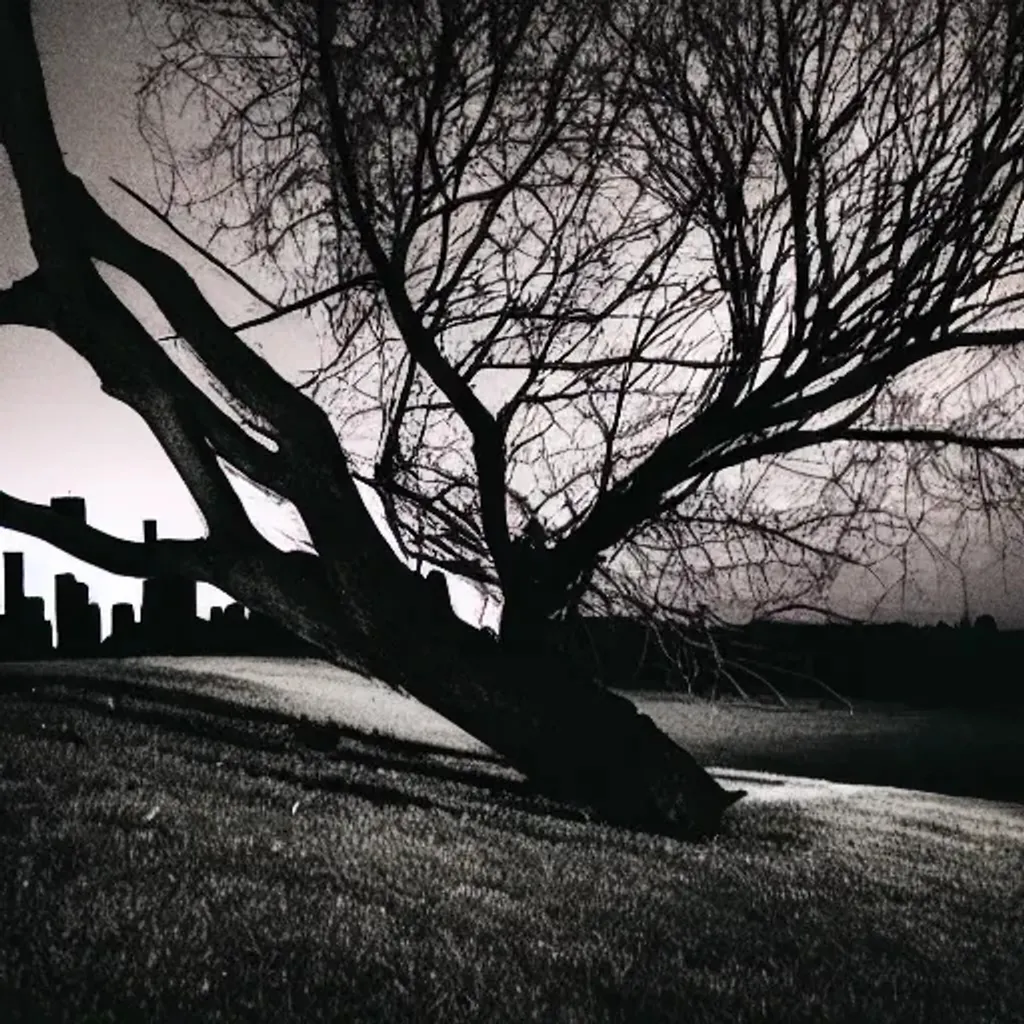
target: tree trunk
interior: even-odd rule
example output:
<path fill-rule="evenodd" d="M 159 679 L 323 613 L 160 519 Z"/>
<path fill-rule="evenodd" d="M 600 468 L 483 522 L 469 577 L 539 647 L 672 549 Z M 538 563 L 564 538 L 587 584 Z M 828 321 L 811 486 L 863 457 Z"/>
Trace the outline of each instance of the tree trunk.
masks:
<path fill-rule="evenodd" d="M 725 810 L 745 794 L 726 791 L 686 752 L 661 731 L 628 700 L 584 678 L 544 642 L 510 647 L 459 621 L 449 608 L 439 609 L 435 607 L 406 622 L 400 647 L 400 677 L 405 690 L 504 756 L 545 794 L 589 809 L 609 823 L 686 838 L 714 835 Z"/>
<path fill-rule="evenodd" d="M 329 562 L 313 556 L 276 554 L 256 564 L 228 559 L 231 568 L 218 576 L 219 585 L 254 610 L 267 613 L 338 661 L 354 654 L 369 673 L 400 687 L 505 757 L 546 795 L 587 808 L 609 823 L 691 839 L 715 834 L 724 812 L 744 794 L 726 791 L 683 749 L 662 732 L 628 700 L 587 679 L 542 636 L 500 642 L 461 621 L 451 609 L 446 589 L 399 564 L 369 520 L 353 515 L 347 521 L 347 543 L 338 545 Z M 345 585 L 330 586 L 330 572 Z"/>

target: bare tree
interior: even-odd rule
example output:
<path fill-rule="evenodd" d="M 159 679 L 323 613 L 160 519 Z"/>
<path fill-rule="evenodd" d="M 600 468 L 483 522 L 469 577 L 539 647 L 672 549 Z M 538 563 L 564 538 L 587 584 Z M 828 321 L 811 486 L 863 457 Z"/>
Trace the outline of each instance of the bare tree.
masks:
<path fill-rule="evenodd" d="M 927 542 L 973 511 L 1020 522 L 1014 419 L 1018 401 L 1020 74 L 1015 5 L 944 0 L 909 14 L 877 0 L 716 3 L 685 11 L 665 2 L 601 6 L 545 3 L 407 4 L 355 6 L 322 47 L 314 3 L 197 5 L 163 0 L 156 62 L 142 92 L 143 127 L 162 159 L 168 207 L 209 219 L 215 241 L 228 233 L 248 258 L 276 268 L 292 302 L 328 292 L 337 349 L 313 385 L 353 454 L 356 476 L 382 497 L 391 529 L 405 553 L 466 577 L 502 599 L 505 634 L 527 635 L 571 608 L 637 589 L 637 567 L 659 549 L 674 565 L 675 611 L 725 603 L 760 611 L 820 600 L 844 564 L 868 569 L 886 553 L 901 553 L 933 523 Z M 182 136 L 170 97 L 202 110 L 205 129 Z"/>
<path fill-rule="evenodd" d="M 693 835 L 714 832 L 725 809 L 742 794 L 728 793 L 627 701 L 570 674 L 552 675 L 541 650 L 503 650 L 487 635 L 460 622 L 438 594 L 434 579 L 424 580 L 397 559 L 363 504 L 334 428 L 322 408 L 282 378 L 224 323 L 177 261 L 135 238 L 109 216 L 65 165 L 49 112 L 29 12 L 25 0 L 1 0 L 0 5 L 0 133 L 17 185 L 37 269 L 0 293 L 0 322 L 49 329 L 90 362 L 107 394 L 136 410 L 154 433 L 194 498 L 206 522 L 207 536 L 193 541 L 127 542 L 8 494 L 0 494 L 0 525 L 42 538 L 74 555 L 117 574 L 143 576 L 175 571 L 218 586 L 250 607 L 272 616 L 339 662 L 355 651 L 368 670 L 402 687 L 505 755 L 547 793 L 591 806 L 610 821 Z M 370 272 L 413 334 L 416 360 L 435 369 L 456 396 L 468 401 L 475 428 L 484 430 L 479 462 L 495 472 L 495 419 L 452 370 L 446 375 L 435 338 L 410 313 L 404 284 L 376 248 L 369 233 Z M 227 475 L 227 466 L 296 507 L 311 540 L 311 552 L 281 552 L 255 529 Z M 145 329 L 105 282 L 98 264 L 121 270 L 146 290 L 202 370 L 191 378 Z M 330 81 L 334 75 L 327 12 L 321 8 L 315 24 L 320 76 Z M 350 167 L 337 173 L 353 188 Z M 343 136 L 348 127 L 334 123 L 331 130 Z"/>
<path fill-rule="evenodd" d="M 877 548 L 905 543 L 926 513 L 955 512 L 974 500 L 995 516 L 1019 511 L 1018 404 L 1022 60 L 1015 4 L 938 0 L 904 13 L 883 0 L 723 0 L 696 10 L 657 0 L 627 6 L 496 0 L 348 5 L 290 0 L 163 1 L 151 26 L 159 54 L 141 89 L 144 130 L 163 167 L 164 217 L 183 212 L 212 226 L 203 249 L 222 244 L 277 276 L 282 293 L 265 316 L 326 302 L 336 353 L 309 387 L 319 406 L 279 379 L 220 321 L 171 262 L 124 235 L 65 173 L 55 149 L 26 156 L 53 173 L 36 179 L 14 157 L 47 119 L 40 82 L 31 118 L 5 110 L 5 133 L 41 270 L 5 296 L 6 317 L 43 316 L 29 300 L 40 290 L 76 314 L 49 325 L 94 364 L 108 390 L 144 414 L 202 507 L 211 535 L 173 553 L 188 568 L 337 654 L 344 615 L 370 664 L 506 754 L 550 790 L 593 803 L 612 820 L 683 821 L 712 830 L 731 798 L 629 706 L 575 677 L 544 641 L 550 622 L 598 599 L 695 611 L 736 581 L 756 598 L 788 588 L 791 602 L 823 587 L 843 562 L 870 563 Z M 501 595 L 501 643 L 459 625 L 392 556 L 354 490 L 358 479 L 376 488 L 403 550 Z M 209 373 L 201 388 L 170 364 L 93 278 L 92 259 L 113 264 L 141 281 Z M 298 508 L 316 554 L 268 552 L 245 523 L 218 458 Z M 83 550 L 65 526 L 8 498 L 2 522 Z M 413 621 L 433 640 L 396 652 L 386 639 Z M 23 6 L 7 0 L 8 20 L 31 53 Z M 230 397 L 231 416 L 208 399 L 212 381 Z"/>

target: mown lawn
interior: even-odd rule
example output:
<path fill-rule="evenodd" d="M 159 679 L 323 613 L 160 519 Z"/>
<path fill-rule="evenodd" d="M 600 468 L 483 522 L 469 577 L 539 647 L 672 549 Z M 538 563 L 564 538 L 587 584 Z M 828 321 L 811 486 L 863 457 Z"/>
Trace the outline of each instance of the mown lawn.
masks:
<path fill-rule="evenodd" d="M 852 783 L 893 786 L 949 794 L 1024 802 L 1024 706 L 1000 711 L 916 710 L 875 704 L 857 705 L 854 715 L 841 706 L 822 708 L 806 702 L 786 711 L 649 693 L 627 695 L 663 729 L 703 763 L 726 768 L 761 770 Z M 142 678 L 172 694 L 180 692 L 230 702 L 241 708 L 333 719 L 361 729 L 475 753 L 487 748 L 430 709 L 375 682 L 320 661 L 271 658 L 204 657 L 200 658 L 149 657 L 136 659 L 0 665 L 0 684 L 13 675 L 80 677 L 110 685 Z"/>
<path fill-rule="evenodd" d="M 271 713 L 243 718 L 220 707 L 168 703 L 165 695 L 126 690 L 112 710 L 101 693 L 58 684 L 0 694 L 0 1020 L 531 1021 L 837 1021 L 1024 1022 L 1024 807 L 910 793 L 818 786 L 811 800 L 797 786 L 744 784 L 753 795 L 735 807 L 719 840 L 697 846 L 600 827 L 533 795 L 516 774 L 477 753 L 369 739 L 342 730 L 328 744 Z"/>

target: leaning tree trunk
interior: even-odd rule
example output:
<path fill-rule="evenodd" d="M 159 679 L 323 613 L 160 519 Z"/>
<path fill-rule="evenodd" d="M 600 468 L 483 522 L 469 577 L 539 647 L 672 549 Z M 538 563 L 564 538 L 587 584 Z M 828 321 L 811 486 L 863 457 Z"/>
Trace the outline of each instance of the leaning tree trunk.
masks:
<path fill-rule="evenodd" d="M 723 789 L 695 760 L 627 700 L 583 677 L 568 659 L 558 659 L 540 636 L 535 644 L 522 634 L 513 644 L 503 643 L 457 619 L 445 591 L 398 562 L 350 485 L 339 487 L 335 476 L 328 503 L 311 491 L 300 495 L 304 517 L 318 543 L 319 557 L 275 554 L 272 559 L 248 569 L 237 561 L 219 585 L 254 610 L 265 612 L 321 648 L 334 661 L 355 653 L 370 673 L 397 685 L 505 757 L 546 795 L 592 809 L 599 818 L 620 825 L 693 838 L 715 834 L 725 811 L 745 794 Z"/>
<path fill-rule="evenodd" d="M 626 699 L 586 679 L 565 659 L 559 659 L 539 637 L 536 644 L 505 645 L 456 618 L 444 593 L 404 567 L 396 574 L 393 569 L 379 577 L 371 601 L 378 613 L 371 636 L 358 641 L 363 663 L 387 682 L 399 683 L 407 692 L 504 756 L 546 795 L 592 810 L 596 816 L 610 823 L 687 838 L 714 835 L 725 810 L 745 794 L 723 789 L 696 761 Z M 324 648 L 351 652 L 355 634 L 337 604 L 316 606 L 307 602 L 314 592 L 306 574 L 303 592 L 307 599 L 306 615 L 337 626 Z M 258 592 L 249 599 L 259 604 Z"/>
<path fill-rule="evenodd" d="M 593 809 L 596 815 L 612 823 L 691 838 L 716 833 L 724 811 L 744 794 L 724 790 L 696 761 L 626 699 L 582 677 L 568 659 L 560 658 L 540 637 L 534 646 L 519 642 L 511 649 L 458 620 L 450 611 L 420 618 L 417 643 L 404 645 L 409 654 L 402 676 L 409 692 L 500 753 L 548 795 Z"/>

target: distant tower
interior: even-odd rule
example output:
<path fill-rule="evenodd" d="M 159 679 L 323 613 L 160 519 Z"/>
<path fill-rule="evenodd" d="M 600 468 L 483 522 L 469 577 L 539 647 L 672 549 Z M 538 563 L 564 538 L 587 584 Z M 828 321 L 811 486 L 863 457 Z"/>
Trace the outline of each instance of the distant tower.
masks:
<path fill-rule="evenodd" d="M 94 614 L 90 609 L 88 586 L 78 581 L 72 573 L 65 573 L 55 576 L 55 596 L 58 642 L 58 650 L 61 656 L 78 657 L 93 653 L 96 646 L 90 647 L 94 619 L 98 619 L 98 607 Z"/>
<path fill-rule="evenodd" d="M 134 629 L 135 623 L 134 607 L 131 603 L 121 602 L 113 605 L 112 612 L 112 635 L 119 639 L 128 637 Z"/>
<path fill-rule="evenodd" d="M 118 602 L 113 605 L 111 611 L 111 629 L 109 635 L 102 641 L 101 648 L 117 656 L 140 653 L 142 649 L 142 640 L 136 627 L 135 612 L 134 606 L 127 602 Z"/>
<path fill-rule="evenodd" d="M 101 612 L 99 604 L 95 602 L 87 602 L 83 620 L 82 653 L 86 655 L 94 655 L 99 651 L 101 640 Z M 86 596 L 88 592 L 86 587 Z"/>
<path fill-rule="evenodd" d="M 52 653 L 52 636 L 50 624 L 45 618 L 44 600 L 40 597 L 26 597 L 24 591 L 24 563 L 23 554 L 19 552 L 4 552 L 4 596 L 5 614 L 0 617 L 0 658 L 23 659 L 33 659 L 47 656 Z"/>
<path fill-rule="evenodd" d="M 143 584 L 141 618 L 147 648 L 154 653 L 188 653 L 194 643 L 197 627 L 196 612 L 197 608 L 196 581 L 180 576 L 162 576 L 146 579 Z"/>
<path fill-rule="evenodd" d="M 23 617 L 25 597 L 24 590 L 24 555 L 20 552 L 5 552 L 3 556 L 4 564 L 4 610 L 6 616 L 19 621 Z"/>
<path fill-rule="evenodd" d="M 65 517 L 82 522 L 86 522 L 86 503 L 83 497 L 74 496 L 50 498 L 50 506 L 51 510 Z"/>
<path fill-rule="evenodd" d="M 28 622 L 45 621 L 45 605 L 44 598 L 36 596 L 26 597 L 24 606 L 25 610 L 24 621 Z M 46 626 L 49 627 L 48 621 Z"/>
<path fill-rule="evenodd" d="M 43 597 L 32 596 L 25 598 L 24 609 L 21 627 L 24 634 L 24 643 L 27 656 L 31 658 L 37 658 L 47 656 L 52 653 L 53 643 L 51 624 L 45 617 L 45 606 Z"/>
<path fill-rule="evenodd" d="M 167 575 L 146 579 L 143 584 L 143 594 L 140 620 L 147 650 L 157 654 L 191 653 L 196 647 L 198 635 L 196 581 L 182 576 Z M 144 544 L 153 544 L 158 540 L 157 520 L 148 519 L 143 522 Z"/>
<path fill-rule="evenodd" d="M 226 652 L 229 645 L 223 626 L 224 609 L 220 606 L 213 606 L 210 608 L 209 621 L 204 631 L 204 647 L 207 652 L 218 653 Z"/>

